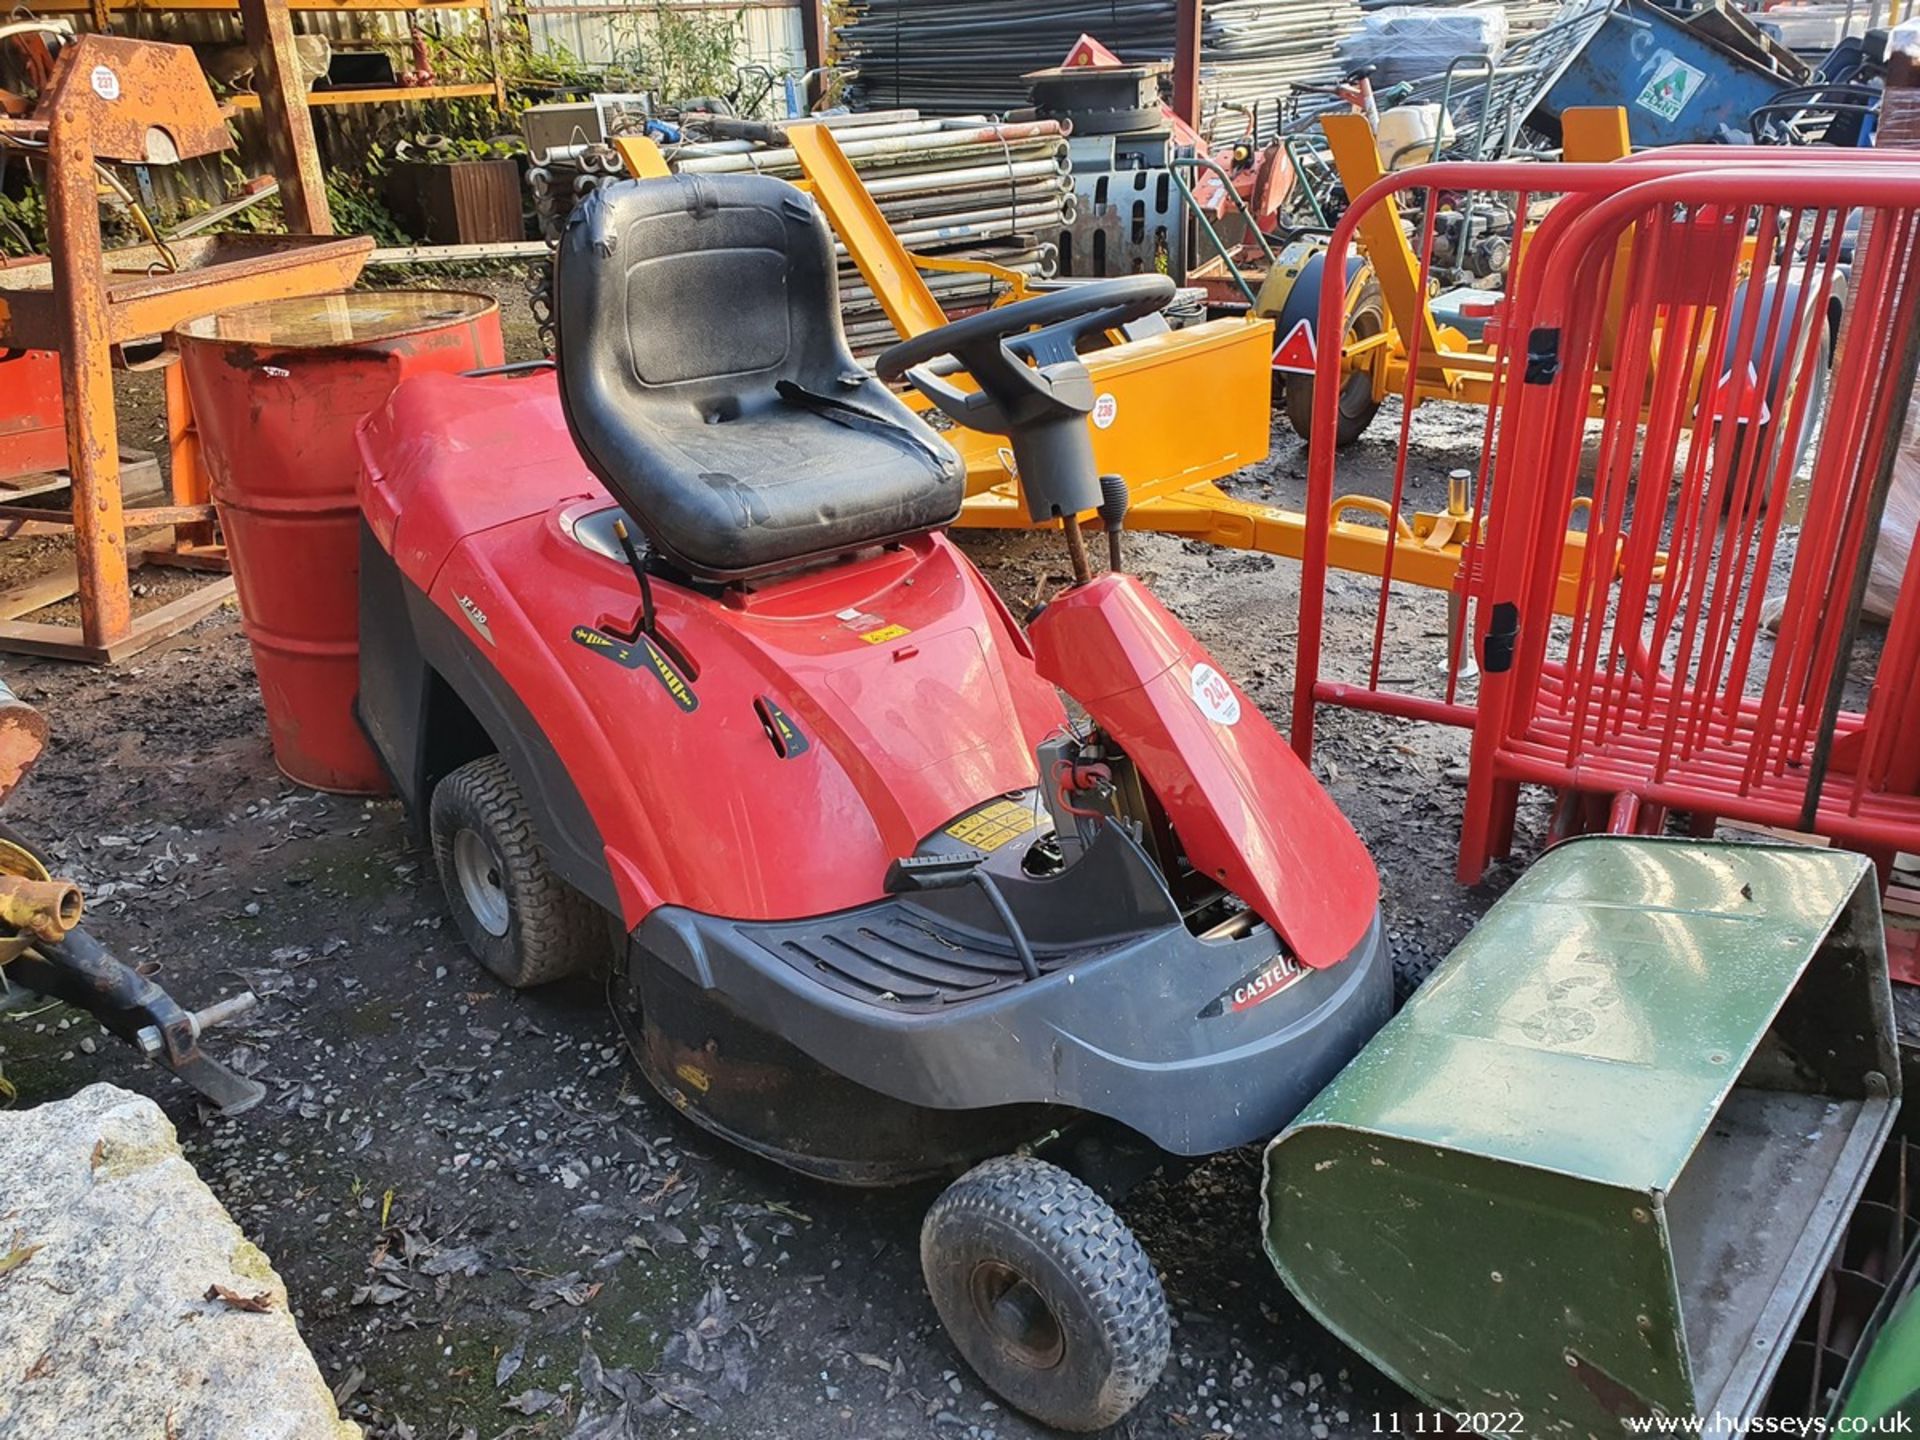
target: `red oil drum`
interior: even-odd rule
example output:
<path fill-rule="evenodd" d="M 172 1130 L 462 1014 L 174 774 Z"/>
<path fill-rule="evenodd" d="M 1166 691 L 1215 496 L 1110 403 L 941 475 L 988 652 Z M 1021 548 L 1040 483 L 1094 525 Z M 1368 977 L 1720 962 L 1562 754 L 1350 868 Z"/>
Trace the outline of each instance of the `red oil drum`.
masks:
<path fill-rule="evenodd" d="M 56 352 L 0 348 L 0 393 L 6 400 L 0 411 L 0 482 L 63 469 L 68 464 L 59 356 Z"/>
<path fill-rule="evenodd" d="M 358 291 L 262 303 L 200 318 L 175 331 L 193 411 L 261 688 L 275 761 L 288 778 L 315 788 L 346 793 L 382 793 L 388 786 L 352 712 L 358 685 L 358 532 L 356 427 L 407 375 L 464 371 L 503 363 L 503 345 L 497 304 L 487 296 L 443 291 Z"/>

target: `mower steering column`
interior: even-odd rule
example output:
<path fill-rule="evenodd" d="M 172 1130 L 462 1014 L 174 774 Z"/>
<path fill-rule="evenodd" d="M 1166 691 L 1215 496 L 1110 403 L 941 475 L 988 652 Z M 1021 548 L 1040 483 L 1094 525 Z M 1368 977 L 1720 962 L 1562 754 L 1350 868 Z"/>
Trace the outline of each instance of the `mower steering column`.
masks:
<path fill-rule="evenodd" d="M 968 428 L 1008 436 L 1030 518 L 1036 522 L 1075 516 L 1098 507 L 1103 500 L 1087 419 L 1096 399 L 1091 379 L 1076 350 L 1085 337 L 1115 329 L 1161 309 L 1174 297 L 1175 285 L 1164 275 L 1140 275 L 1070 285 L 1015 304 L 990 309 L 901 342 L 879 355 L 876 366 L 877 377 L 890 384 L 904 377 L 947 416 Z M 928 362 L 949 355 L 976 380 L 980 390 L 968 393 L 934 373 Z"/>

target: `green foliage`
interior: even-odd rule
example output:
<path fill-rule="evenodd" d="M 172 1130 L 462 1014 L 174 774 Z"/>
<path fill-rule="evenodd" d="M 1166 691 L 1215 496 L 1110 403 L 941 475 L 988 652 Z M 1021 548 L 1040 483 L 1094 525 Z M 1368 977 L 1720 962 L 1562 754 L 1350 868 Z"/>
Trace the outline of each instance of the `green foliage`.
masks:
<path fill-rule="evenodd" d="M 17 256 L 43 253 L 46 245 L 47 221 L 44 195 L 37 185 L 29 183 L 18 196 L 0 194 L 0 254 Z"/>
<path fill-rule="evenodd" d="M 498 48 L 490 53 L 484 28 L 477 24 L 455 24 L 442 31 L 422 31 L 436 84 L 473 84 L 491 82 L 496 64 L 504 71 L 508 68 L 508 51 L 515 38 L 503 30 L 498 35 Z M 411 38 L 397 43 L 411 54 Z"/>
<path fill-rule="evenodd" d="M 401 118 L 382 131 L 386 138 L 367 147 L 362 174 L 383 175 L 402 155 L 403 140 L 414 152 L 404 158 L 429 158 L 414 148 L 431 138 L 443 159 L 487 159 L 515 153 L 523 147 L 516 120 L 495 107 L 489 99 L 444 99 L 408 106 Z"/>
<path fill-rule="evenodd" d="M 649 87 L 664 103 L 704 95 L 728 95 L 737 87 L 736 60 L 744 39 L 744 11 L 721 13 L 675 9 L 664 0 L 654 0 L 651 9 L 637 9 L 616 18 L 616 65 L 646 78 Z"/>
<path fill-rule="evenodd" d="M 326 187 L 328 204 L 336 234 L 370 234 L 378 245 L 402 245 L 413 243 L 380 197 L 377 185 L 370 179 L 335 171 L 328 174 Z"/>
<path fill-rule="evenodd" d="M 560 46 L 536 48 L 524 13 L 513 9 L 499 17 L 490 54 L 484 29 L 474 24 L 451 26 L 442 33 L 427 34 L 429 56 L 436 74 L 444 81 L 482 82 L 491 80 L 496 67 L 509 90 L 523 89 L 589 91 L 606 89 L 605 77 Z"/>
<path fill-rule="evenodd" d="M 337 167 L 326 168 L 326 196 L 336 234 L 371 234 L 380 245 L 398 245 L 412 243 L 382 199 L 378 177 L 381 169 L 371 159 L 367 169 L 358 175 Z M 275 194 L 215 224 L 209 233 L 234 232 L 261 234 L 285 233 L 286 225 L 281 197 Z M 235 187 L 246 179 L 245 173 L 228 152 L 220 158 L 223 178 Z M 201 202 L 189 201 L 184 217 L 212 207 Z"/>
<path fill-rule="evenodd" d="M 274 194 L 225 218 L 210 227 L 207 233 L 281 234 L 286 232 L 283 204 L 279 195 Z M 190 196 L 184 204 L 178 219 L 183 222 L 195 215 L 216 207 Z"/>
<path fill-rule="evenodd" d="M 517 28 L 515 43 L 510 47 L 503 44 L 501 55 L 504 75 L 510 88 L 520 87 L 588 92 L 602 86 L 601 76 L 563 46 L 553 46 L 544 51 L 535 49 L 523 25 Z"/>

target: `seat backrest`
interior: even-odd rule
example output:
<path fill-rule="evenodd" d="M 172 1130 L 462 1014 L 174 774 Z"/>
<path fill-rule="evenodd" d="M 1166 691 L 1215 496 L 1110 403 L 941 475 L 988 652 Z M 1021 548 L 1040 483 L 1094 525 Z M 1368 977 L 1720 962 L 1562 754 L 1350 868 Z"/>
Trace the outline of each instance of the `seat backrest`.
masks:
<path fill-rule="evenodd" d="M 720 174 L 624 182 L 597 190 L 577 211 L 559 246 L 555 286 L 556 347 L 564 409 L 582 456 L 668 559 L 700 576 L 733 577 L 930 528 L 951 521 L 963 495 L 963 474 L 948 447 L 854 360 L 843 337 L 831 235 L 811 198 L 789 184 L 765 176 Z M 874 503 L 875 468 L 889 473 L 898 488 L 894 502 Z"/>

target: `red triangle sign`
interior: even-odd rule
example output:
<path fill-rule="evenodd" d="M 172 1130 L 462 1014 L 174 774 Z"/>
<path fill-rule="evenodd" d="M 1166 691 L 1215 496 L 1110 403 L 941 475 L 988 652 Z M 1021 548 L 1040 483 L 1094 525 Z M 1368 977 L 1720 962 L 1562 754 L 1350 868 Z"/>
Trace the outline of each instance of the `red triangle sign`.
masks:
<path fill-rule="evenodd" d="M 1292 328 L 1273 353 L 1272 368 L 1283 372 L 1311 374 L 1315 371 L 1317 359 L 1313 328 L 1309 319 L 1302 317 Z"/>
<path fill-rule="evenodd" d="M 1090 35 L 1082 33 L 1061 63 L 1061 68 L 1102 68 L 1120 65 L 1121 61 L 1117 54 Z"/>
<path fill-rule="evenodd" d="M 1732 417 L 1740 424 L 1745 424 L 1754 418 L 1754 410 L 1758 411 L 1757 422 L 1763 426 L 1771 419 L 1771 412 L 1767 397 L 1762 389 L 1755 364 L 1750 360 L 1747 365 L 1744 390 L 1740 398 L 1740 414 Z M 1733 371 L 1730 366 L 1712 388 L 1706 408 L 1709 419 L 1719 421 L 1728 418 L 1734 397 L 1733 392 L 1735 388 Z"/>

